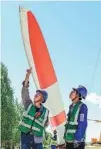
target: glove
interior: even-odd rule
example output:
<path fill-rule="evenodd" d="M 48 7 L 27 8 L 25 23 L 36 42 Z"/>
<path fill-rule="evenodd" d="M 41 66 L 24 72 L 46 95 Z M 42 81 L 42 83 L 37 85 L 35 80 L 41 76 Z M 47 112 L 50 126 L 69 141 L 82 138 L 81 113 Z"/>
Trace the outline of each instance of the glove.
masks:
<path fill-rule="evenodd" d="M 80 144 L 77 140 L 74 140 L 74 148 L 78 148 Z"/>
<path fill-rule="evenodd" d="M 31 68 L 26 70 L 27 74 L 29 74 L 30 75 L 32 71 L 32 66 Z"/>

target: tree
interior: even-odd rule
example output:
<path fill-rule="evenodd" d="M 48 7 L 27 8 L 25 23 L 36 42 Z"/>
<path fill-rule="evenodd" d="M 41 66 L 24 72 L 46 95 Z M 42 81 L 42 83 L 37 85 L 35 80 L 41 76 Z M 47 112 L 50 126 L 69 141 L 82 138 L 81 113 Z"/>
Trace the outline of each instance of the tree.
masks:
<path fill-rule="evenodd" d="M 16 121 L 13 131 L 13 149 L 18 143 L 19 145 L 20 139 L 20 131 L 18 131 L 17 126 L 18 128 L 19 122 L 20 121 L 22 116 L 23 110 L 22 104 L 18 103 L 18 99 L 15 100 L 15 105 L 16 117 Z"/>
<path fill-rule="evenodd" d="M 6 149 L 8 148 L 9 149 L 11 145 L 13 138 L 13 131 L 15 127 L 16 119 L 16 113 L 14 101 L 14 94 L 13 90 L 11 86 L 11 82 L 9 78 L 8 77 L 8 71 L 4 64 L 2 62 L 1 65 L 1 141 L 2 145 L 4 145 Z"/>

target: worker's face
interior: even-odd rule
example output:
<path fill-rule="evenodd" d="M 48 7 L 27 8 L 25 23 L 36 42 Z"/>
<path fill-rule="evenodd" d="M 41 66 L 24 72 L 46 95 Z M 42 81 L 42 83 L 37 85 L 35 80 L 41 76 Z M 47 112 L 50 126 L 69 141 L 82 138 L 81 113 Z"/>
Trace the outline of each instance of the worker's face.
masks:
<path fill-rule="evenodd" d="M 77 93 L 74 89 L 73 92 L 72 90 L 70 94 L 69 97 L 72 101 L 77 97 Z"/>
<path fill-rule="evenodd" d="M 43 96 L 42 93 L 39 92 L 38 91 L 34 97 L 34 102 L 40 102 L 40 104 L 43 100 Z"/>

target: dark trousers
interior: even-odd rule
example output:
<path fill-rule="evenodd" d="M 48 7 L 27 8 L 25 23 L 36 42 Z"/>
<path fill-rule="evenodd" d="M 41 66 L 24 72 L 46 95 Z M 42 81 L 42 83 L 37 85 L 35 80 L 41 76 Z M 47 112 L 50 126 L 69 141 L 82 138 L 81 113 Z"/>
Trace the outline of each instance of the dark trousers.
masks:
<path fill-rule="evenodd" d="M 34 140 L 34 136 L 28 133 L 27 134 L 23 133 L 21 133 L 21 149 L 43 149 L 42 144 L 43 143 L 35 143 Z"/>
<path fill-rule="evenodd" d="M 74 148 L 74 144 L 72 143 L 66 143 L 66 149 L 85 149 L 85 142 L 81 142 L 79 146 L 80 147 Z"/>
<path fill-rule="evenodd" d="M 51 145 L 51 149 L 56 149 L 56 145 Z"/>

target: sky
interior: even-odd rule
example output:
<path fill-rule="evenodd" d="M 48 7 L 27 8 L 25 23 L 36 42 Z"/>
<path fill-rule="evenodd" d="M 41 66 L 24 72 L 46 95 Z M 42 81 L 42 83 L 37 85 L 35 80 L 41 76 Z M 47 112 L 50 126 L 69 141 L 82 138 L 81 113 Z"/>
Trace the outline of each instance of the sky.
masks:
<path fill-rule="evenodd" d="M 71 103 L 68 97 L 69 93 L 73 87 L 77 87 L 79 85 L 83 85 L 87 87 L 90 98 L 94 94 L 94 99 L 91 98 L 87 101 L 85 101 L 88 107 L 88 118 L 101 120 L 101 109 L 95 99 L 97 97 L 101 99 L 101 52 L 99 52 L 101 48 L 101 2 L 2 2 L 1 13 L 2 19 L 1 34 L 2 32 L 1 54 L 2 62 L 7 66 L 9 78 L 11 79 L 13 90 L 14 88 L 15 97 L 17 97 L 20 103 L 21 99 L 20 93 L 21 91 L 21 84 L 24 79 L 26 71 L 28 64 L 24 49 L 23 43 L 21 35 L 20 23 L 19 12 L 19 5 L 32 11 L 35 16 L 36 17 L 41 29 L 47 45 L 55 70 L 58 80 L 61 92 L 62 98 L 65 108 L 66 112 L 68 112 L 68 108 L 70 103 Z M 87 140 L 89 140 L 93 137 L 99 137 L 101 129 L 101 123 L 88 122 L 87 136 Z M 35 90 L 35 86 L 33 82 L 32 77 L 30 83 L 31 81 L 30 89 L 31 97 L 33 97 Z"/>

